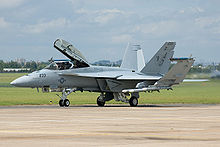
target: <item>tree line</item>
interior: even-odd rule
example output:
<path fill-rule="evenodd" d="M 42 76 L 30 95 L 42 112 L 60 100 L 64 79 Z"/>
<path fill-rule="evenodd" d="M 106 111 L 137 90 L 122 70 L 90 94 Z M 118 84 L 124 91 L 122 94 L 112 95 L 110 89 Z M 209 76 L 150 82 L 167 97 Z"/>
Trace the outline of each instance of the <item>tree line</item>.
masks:
<path fill-rule="evenodd" d="M 48 65 L 50 63 L 48 62 L 37 62 L 33 61 L 22 63 L 24 62 L 20 63 L 14 61 L 6 62 L 5 62 L 2 60 L 0 60 L 0 72 L 3 72 L 3 69 L 6 68 L 30 68 L 30 71 L 28 72 L 31 72 L 42 69 Z"/>
<path fill-rule="evenodd" d="M 49 63 L 50 62 L 39 62 L 31 61 L 23 63 L 20 63 L 15 61 L 5 62 L 2 60 L 0 60 L 0 72 L 3 72 L 3 69 L 6 68 L 30 68 L 30 71 L 27 72 L 32 72 L 38 70 L 40 70 L 46 67 Z M 215 70 L 216 70 L 220 71 L 220 63 L 216 65 L 213 64 L 205 66 L 202 64 L 195 65 L 190 69 L 190 73 L 210 73 Z M 117 64 L 113 64 L 113 66 L 115 66 L 119 67 L 120 65 L 119 61 Z M 110 66 L 106 63 L 107 65 L 102 65 L 105 66 Z M 97 64 L 92 64 L 95 65 Z M 104 64 L 104 62 L 102 63 Z"/>
<path fill-rule="evenodd" d="M 213 65 L 215 64 L 205 66 L 202 64 L 195 65 L 190 69 L 189 73 L 210 73 L 216 70 L 220 71 L 220 63 L 216 65 Z"/>

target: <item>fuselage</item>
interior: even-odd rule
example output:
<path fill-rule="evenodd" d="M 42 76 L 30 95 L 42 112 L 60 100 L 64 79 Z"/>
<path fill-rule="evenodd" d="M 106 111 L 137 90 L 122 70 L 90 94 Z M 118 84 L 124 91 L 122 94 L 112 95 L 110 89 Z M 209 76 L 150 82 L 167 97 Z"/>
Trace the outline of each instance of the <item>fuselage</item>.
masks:
<path fill-rule="evenodd" d="M 103 75 L 106 76 L 111 77 L 113 78 L 118 76 L 119 75 L 129 75 L 135 73 L 140 73 L 127 69 L 126 69 L 115 67 L 94 66 L 90 66 L 90 67 L 79 68 L 75 68 L 63 70 L 44 69 L 37 71 L 33 72 L 29 74 L 23 76 L 11 82 L 11 85 L 13 85 L 17 87 L 22 87 L 41 88 L 45 87 L 54 88 L 82 88 L 87 89 L 91 91 L 100 91 L 99 84 L 96 79 L 100 79 L 104 78 Z M 137 83 L 135 81 L 133 85 L 132 83 L 130 88 L 134 88 Z M 81 75 L 83 74 L 87 76 L 67 76 L 70 75 Z"/>

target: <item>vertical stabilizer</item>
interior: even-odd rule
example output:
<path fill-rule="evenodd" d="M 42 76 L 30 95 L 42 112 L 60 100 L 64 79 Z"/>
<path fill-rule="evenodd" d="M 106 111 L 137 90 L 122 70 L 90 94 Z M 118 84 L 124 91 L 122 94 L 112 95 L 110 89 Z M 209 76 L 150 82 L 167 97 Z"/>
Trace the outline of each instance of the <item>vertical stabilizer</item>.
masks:
<path fill-rule="evenodd" d="M 141 45 L 132 45 L 129 43 L 128 43 L 125 54 L 124 55 L 121 66 L 119 67 L 124 68 L 140 71 L 141 71 L 145 65 L 144 54 L 143 56 L 143 51 L 140 46 Z"/>
<path fill-rule="evenodd" d="M 166 42 L 160 49 L 152 58 L 141 71 L 142 72 L 146 74 L 166 74 L 168 71 L 171 63 L 170 58 L 172 58 L 172 57 L 174 53 L 174 48 L 176 44 L 175 42 Z"/>

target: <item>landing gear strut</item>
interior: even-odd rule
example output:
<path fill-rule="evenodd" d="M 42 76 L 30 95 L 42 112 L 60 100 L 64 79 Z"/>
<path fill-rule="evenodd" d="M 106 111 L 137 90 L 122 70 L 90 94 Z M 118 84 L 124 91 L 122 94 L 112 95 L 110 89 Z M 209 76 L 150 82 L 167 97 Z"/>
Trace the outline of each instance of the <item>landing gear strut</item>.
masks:
<path fill-rule="evenodd" d="M 57 97 L 58 95 L 61 99 L 59 102 L 59 106 L 61 107 L 65 107 L 63 106 L 68 107 L 69 107 L 70 103 L 70 102 L 67 98 L 68 95 L 75 91 L 75 89 L 67 90 L 68 89 L 63 89 L 62 94 L 62 96 L 59 96 L 57 93 Z"/>

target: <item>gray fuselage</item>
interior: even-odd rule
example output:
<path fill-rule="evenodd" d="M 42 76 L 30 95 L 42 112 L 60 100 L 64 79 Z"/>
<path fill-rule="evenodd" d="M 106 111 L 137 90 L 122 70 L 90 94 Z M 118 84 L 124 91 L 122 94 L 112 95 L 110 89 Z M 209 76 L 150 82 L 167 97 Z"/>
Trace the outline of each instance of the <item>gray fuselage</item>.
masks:
<path fill-rule="evenodd" d="M 63 70 L 59 70 L 43 69 L 29 74 L 21 77 L 13 81 L 11 84 L 18 87 L 24 87 L 39 88 L 48 87 L 53 89 L 60 88 L 81 88 L 84 90 L 101 92 L 99 91 L 113 91 L 108 88 L 109 87 L 104 88 L 100 88 L 100 84 L 104 84 L 106 83 L 105 78 L 106 77 L 101 75 L 105 75 L 109 77 L 113 80 L 119 75 L 130 75 L 135 73 L 138 74 L 142 74 L 128 69 L 124 69 L 115 67 L 113 67 L 91 66 L 91 67 L 80 68 L 76 68 Z M 116 91 L 121 90 L 126 86 L 126 88 L 135 88 L 138 82 L 142 82 L 137 80 L 133 81 L 129 80 L 130 81 L 121 81 Z M 79 76 L 77 75 L 82 75 L 80 74 L 86 74 L 86 76 Z M 150 84 L 155 83 L 153 80 Z M 102 82 L 104 81 L 105 83 Z"/>

